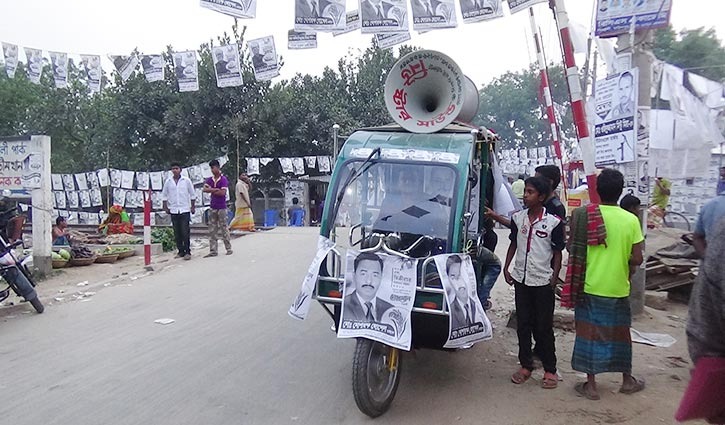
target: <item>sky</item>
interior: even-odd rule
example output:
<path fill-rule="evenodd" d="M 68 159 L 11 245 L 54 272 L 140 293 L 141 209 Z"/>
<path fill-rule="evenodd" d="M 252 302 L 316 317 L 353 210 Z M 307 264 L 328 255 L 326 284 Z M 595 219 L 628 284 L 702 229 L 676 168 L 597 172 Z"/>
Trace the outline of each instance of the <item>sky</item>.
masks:
<path fill-rule="evenodd" d="M 198 49 L 199 45 L 231 30 L 234 18 L 200 7 L 198 0 L 0 0 L 0 41 L 51 51 L 68 52 L 73 57 L 83 54 L 117 55 L 128 54 L 136 47 L 143 53 L 162 53 L 169 44 L 177 51 Z M 458 10 L 459 28 L 415 34 L 407 44 L 443 52 L 455 60 L 479 87 L 507 71 L 517 71 L 528 67 L 535 59 L 528 15 L 525 11 L 511 16 L 506 8 L 506 16 L 496 20 L 473 24 L 463 24 Z M 285 64 L 280 79 L 290 78 L 297 73 L 319 75 L 326 66 L 335 67 L 339 58 L 370 46 L 372 36 L 355 32 L 332 38 L 331 34 L 319 33 L 317 50 L 287 50 L 287 31 L 294 26 L 294 0 L 258 0 L 256 19 L 240 20 L 240 24 L 247 25 L 247 40 L 270 35 L 275 37 L 277 52 L 284 57 Z M 676 30 L 714 27 L 721 39 L 725 36 L 725 0 L 674 0 L 671 21 Z M 549 61 L 562 62 L 553 16 L 545 3 L 534 7 Z M 571 20 L 588 28 L 591 24 L 594 0 L 566 0 Z M 103 68 L 109 73 L 112 69 L 111 62 L 104 58 Z M 357 8 L 357 0 L 347 0 L 349 8 Z"/>

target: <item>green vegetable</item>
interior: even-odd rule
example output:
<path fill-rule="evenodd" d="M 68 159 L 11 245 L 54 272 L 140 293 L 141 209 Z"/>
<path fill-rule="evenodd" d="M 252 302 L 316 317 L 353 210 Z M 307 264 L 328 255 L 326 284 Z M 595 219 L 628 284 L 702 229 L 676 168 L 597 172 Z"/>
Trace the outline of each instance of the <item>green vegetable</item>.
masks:
<path fill-rule="evenodd" d="M 161 243 L 164 252 L 172 251 L 176 248 L 176 244 L 174 235 L 172 227 L 158 227 L 153 229 L 151 235 L 152 243 Z"/>
<path fill-rule="evenodd" d="M 70 260 L 71 256 L 70 252 L 64 249 L 60 249 L 59 253 L 58 253 L 62 259 L 69 260 Z"/>
<path fill-rule="evenodd" d="M 61 260 L 64 258 L 61 255 L 55 252 L 52 252 L 51 255 L 52 260 Z"/>

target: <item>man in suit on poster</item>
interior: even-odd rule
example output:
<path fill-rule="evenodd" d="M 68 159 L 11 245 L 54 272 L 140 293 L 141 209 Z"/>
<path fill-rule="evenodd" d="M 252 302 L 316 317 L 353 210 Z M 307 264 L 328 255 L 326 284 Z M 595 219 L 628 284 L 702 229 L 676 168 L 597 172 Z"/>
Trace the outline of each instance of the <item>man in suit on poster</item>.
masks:
<path fill-rule="evenodd" d="M 437 0 L 412 0 L 412 8 L 414 17 L 418 18 L 423 17 L 432 17 L 437 15 L 436 11 L 438 7 L 443 3 Z"/>
<path fill-rule="evenodd" d="M 454 299 L 451 303 L 451 308 L 450 317 L 452 329 L 456 329 L 470 326 L 477 322 L 476 311 L 476 305 L 469 295 L 469 290 L 465 279 L 462 274 L 462 261 L 459 255 L 451 255 L 446 262 L 446 272 L 452 285 L 455 290 Z"/>
<path fill-rule="evenodd" d="M 363 21 L 378 20 L 387 19 L 389 11 L 393 8 L 393 4 L 380 0 L 363 0 L 361 4 L 361 20 Z"/>
<path fill-rule="evenodd" d="M 492 14 L 497 10 L 494 10 L 494 6 L 491 1 L 487 0 L 461 0 L 460 5 L 461 7 L 461 11 L 463 15 L 481 10 L 488 14 Z"/>
<path fill-rule="evenodd" d="M 378 255 L 371 253 L 361 253 L 355 258 L 354 262 L 353 285 L 356 290 L 346 293 L 344 301 L 344 313 L 342 319 L 347 320 L 371 322 L 380 322 L 385 312 L 394 306 L 376 295 L 382 281 L 383 261 Z"/>
<path fill-rule="evenodd" d="M 296 18 L 318 18 L 322 17 L 325 9 L 330 3 L 329 1 L 325 0 L 296 0 L 295 4 Z"/>

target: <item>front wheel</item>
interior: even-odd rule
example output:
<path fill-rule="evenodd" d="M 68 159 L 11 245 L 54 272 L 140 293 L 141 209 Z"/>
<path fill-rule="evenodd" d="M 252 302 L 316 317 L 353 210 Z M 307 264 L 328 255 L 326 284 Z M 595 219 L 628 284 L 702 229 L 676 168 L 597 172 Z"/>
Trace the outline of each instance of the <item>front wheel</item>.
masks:
<path fill-rule="evenodd" d="M 29 300 L 28 302 L 33 306 L 37 313 L 39 313 L 39 314 L 44 312 L 44 306 L 40 300 L 38 296 L 34 298 Z"/>
<path fill-rule="evenodd" d="M 383 344 L 363 338 L 358 337 L 354 357 L 352 382 L 354 398 L 359 409 L 365 414 L 373 418 L 380 416 L 388 410 L 396 393 L 400 378 L 401 351 Z"/>

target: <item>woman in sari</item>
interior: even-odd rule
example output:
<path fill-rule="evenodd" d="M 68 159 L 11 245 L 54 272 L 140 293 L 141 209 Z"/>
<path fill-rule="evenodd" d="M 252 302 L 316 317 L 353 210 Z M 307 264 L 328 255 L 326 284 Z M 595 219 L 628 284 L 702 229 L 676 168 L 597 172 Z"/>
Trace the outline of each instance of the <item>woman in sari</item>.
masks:
<path fill-rule="evenodd" d="M 241 173 L 236 186 L 235 215 L 230 224 L 230 230 L 239 230 L 251 232 L 255 231 L 253 214 L 251 208 L 251 202 L 249 194 L 252 188 L 252 184 L 250 179 L 245 173 Z"/>
<path fill-rule="evenodd" d="M 99 227 L 99 232 L 105 235 L 118 234 L 124 233 L 133 234 L 133 226 L 127 214 L 120 205 L 114 205 L 109 208 L 109 212 L 108 216 Z"/>

